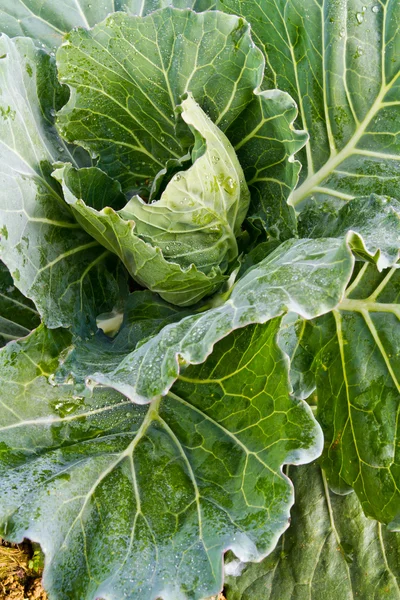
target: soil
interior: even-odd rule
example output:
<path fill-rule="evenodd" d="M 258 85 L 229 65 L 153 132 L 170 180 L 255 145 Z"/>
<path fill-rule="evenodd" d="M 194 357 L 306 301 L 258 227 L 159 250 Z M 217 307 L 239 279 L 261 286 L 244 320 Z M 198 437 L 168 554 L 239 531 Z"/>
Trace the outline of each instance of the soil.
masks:
<path fill-rule="evenodd" d="M 38 550 L 28 540 L 19 545 L 8 543 L 0 539 L 0 600 L 49 600 L 41 585 L 42 559 Z M 224 596 L 221 594 L 211 600 L 225 600 Z"/>
<path fill-rule="evenodd" d="M 0 539 L 0 600 L 47 600 L 47 596 L 41 585 L 41 580 L 42 560 L 39 552 L 30 542 L 25 542 L 19 545 L 7 543 Z"/>

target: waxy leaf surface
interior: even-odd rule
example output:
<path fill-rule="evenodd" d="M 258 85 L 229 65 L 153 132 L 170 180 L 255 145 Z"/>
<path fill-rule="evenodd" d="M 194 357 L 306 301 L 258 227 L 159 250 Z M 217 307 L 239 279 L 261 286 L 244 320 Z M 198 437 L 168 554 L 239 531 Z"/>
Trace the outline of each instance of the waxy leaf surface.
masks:
<path fill-rule="evenodd" d="M 293 498 L 292 484 L 282 472 L 283 463 L 303 463 L 314 459 L 322 449 L 321 431 L 306 403 L 291 398 L 286 357 L 276 344 L 279 318 L 265 325 L 257 325 L 235 332 L 216 345 L 213 355 L 200 367 L 190 367 L 165 398 L 157 397 L 147 406 L 138 406 L 110 389 L 95 390 L 91 398 L 75 396 L 70 386 L 53 387 L 46 379 L 56 368 L 60 352 L 69 344 L 69 335 L 61 330 L 51 331 L 41 327 L 25 341 L 11 343 L 1 351 L 0 476 L 0 533 L 15 541 L 27 536 L 40 542 L 48 558 L 43 583 L 54 600 L 93 600 L 97 598 L 143 600 L 161 599 L 200 600 L 222 590 L 223 551 L 230 547 L 242 560 L 261 559 L 275 544 L 280 534 L 286 529 Z"/>
<path fill-rule="evenodd" d="M 99 1 L 83 0 L 0 0 L 0 31 L 5 33 L 10 37 L 24 36 L 32 38 L 37 43 L 51 51 L 55 50 L 62 42 L 65 35 L 75 27 L 89 28 L 103 20 L 109 14 L 118 11 L 125 11 L 135 15 L 144 16 L 158 9 L 167 7 L 173 4 L 179 8 L 192 8 L 198 11 L 206 10 L 212 6 L 208 0 L 154 0 L 103 0 Z"/>
<path fill-rule="evenodd" d="M 56 82 L 54 61 L 44 51 L 36 49 L 31 39 L 11 40 L 3 35 L 0 40 L 0 119 L 0 255 L 12 274 L 15 284 L 23 294 L 34 301 L 41 316 L 49 327 L 71 326 L 83 332 L 87 326 L 94 327 L 96 314 L 113 307 L 117 300 L 119 290 L 115 278 L 105 265 L 111 256 L 110 270 L 115 270 L 114 258 L 79 226 L 62 196 L 61 188 L 51 176 L 52 163 L 61 159 L 75 161 L 67 146 L 58 136 L 54 126 L 55 111 L 65 102 L 65 90 Z"/>
<path fill-rule="evenodd" d="M 227 576 L 225 591 L 226 600 L 334 600 L 357 600 L 361 599 L 378 600 L 385 598 L 400 600 L 400 534 L 390 533 L 383 525 L 366 518 L 355 493 L 341 497 L 329 491 L 323 474 L 317 464 L 300 467 L 290 468 L 286 471 L 294 483 L 296 502 L 291 511 L 291 526 L 281 538 L 275 550 L 262 562 L 245 566 L 240 577 Z M 228 570 L 233 571 L 233 562 Z"/>
<path fill-rule="evenodd" d="M 397 124 L 400 112 L 400 3 L 396 0 L 329 2 L 309 0 L 256 0 L 249 2 L 237 0 L 219 0 L 216 8 L 242 16 L 251 23 L 253 39 L 266 56 L 265 89 L 278 88 L 290 93 L 299 106 L 298 126 L 310 133 L 310 141 L 302 158 L 304 167 L 301 184 L 291 196 L 290 203 L 298 209 L 309 203 L 340 205 L 356 196 L 364 196 L 374 193 L 396 197 L 398 193 L 400 166 L 400 143 Z"/>
<path fill-rule="evenodd" d="M 261 81 L 264 62 L 261 52 L 254 46 L 249 33 L 249 25 L 239 18 L 213 11 L 198 14 L 192 11 L 167 8 L 142 18 L 116 12 L 90 31 L 80 29 L 67 34 L 66 43 L 57 51 L 57 62 L 61 81 L 68 84 L 72 90 L 70 100 L 58 115 L 58 128 L 65 139 L 83 146 L 99 158 L 97 166 L 121 183 L 123 192 L 130 192 L 146 186 L 170 160 L 181 160 L 192 140 L 187 126 L 177 128 L 176 107 L 180 104 L 183 94 L 189 92 L 220 129 L 225 130 L 251 100 L 254 90 Z"/>
<path fill-rule="evenodd" d="M 398 417 L 400 400 L 400 272 L 396 267 L 379 273 L 374 266 L 365 263 L 352 283 L 338 309 L 314 322 L 308 343 L 314 347 L 315 358 L 313 367 L 316 375 L 318 402 L 317 417 L 324 431 L 326 445 L 322 464 L 326 470 L 329 483 L 334 490 L 345 491 L 354 487 L 366 515 L 390 524 L 400 515 L 400 493 L 399 426 Z M 395 521 L 392 529 L 399 529 Z"/>
<path fill-rule="evenodd" d="M 12 340 L 18 339 L 27 335 L 40 324 L 40 317 L 33 303 L 22 295 L 15 286 L 11 275 L 5 265 L 0 260 L 0 346 L 3 346 Z"/>
<path fill-rule="evenodd" d="M 327 239 L 323 240 L 289 240 L 243 276 L 232 289 L 228 299 L 216 296 L 213 301 L 217 305 L 206 310 L 207 306 L 201 306 L 197 312 L 165 327 L 161 332 L 126 356 L 116 369 L 110 369 L 110 362 L 98 363 L 98 371 L 85 373 L 94 382 L 113 387 L 137 403 L 146 403 L 155 396 L 167 393 L 180 371 L 182 365 L 202 363 L 212 351 L 214 344 L 234 330 L 256 323 L 264 323 L 289 311 L 295 312 L 308 320 L 332 310 L 342 298 L 353 269 L 354 260 L 345 240 Z"/>
<path fill-rule="evenodd" d="M 347 233 L 352 232 L 349 239 L 352 250 L 364 259 L 374 262 L 379 270 L 390 267 L 398 262 L 400 251 L 400 202 L 393 198 L 373 194 L 369 197 L 356 198 L 342 207 L 337 213 L 335 211 L 321 214 L 322 213 L 314 208 L 306 210 L 302 213 L 299 225 L 299 232 L 301 236 L 320 237 L 344 237 Z"/>

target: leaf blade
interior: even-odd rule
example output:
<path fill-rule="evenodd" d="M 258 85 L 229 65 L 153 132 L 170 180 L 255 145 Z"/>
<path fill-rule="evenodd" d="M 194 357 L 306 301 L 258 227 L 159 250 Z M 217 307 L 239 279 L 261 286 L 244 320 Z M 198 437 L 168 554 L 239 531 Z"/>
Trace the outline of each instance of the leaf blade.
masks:
<path fill-rule="evenodd" d="M 15 540 L 28 535 L 41 543 L 47 555 L 44 585 L 57 599 L 105 596 L 116 600 L 121 597 L 200 599 L 218 592 L 222 585 L 222 553 L 230 546 L 244 559 L 264 556 L 287 525 L 290 505 L 293 501 L 291 483 L 281 472 L 282 461 L 301 463 L 312 459 L 321 451 L 321 432 L 306 404 L 290 398 L 286 359 L 276 342 L 280 319 L 239 331 L 226 338 L 204 365 L 187 370 L 185 380 L 179 381 L 168 397 L 155 399 L 148 407 L 139 407 L 111 390 L 96 390 L 92 398 L 75 397 L 70 386 L 53 387 L 38 372 L 49 374 L 55 369 L 60 350 L 70 343 L 69 333 L 40 328 L 23 342 L 9 344 L 0 354 L 3 363 L 0 376 L 14 381 L 14 402 L 1 395 L 5 409 L 0 414 L 0 467 L 1 489 L 0 518 L 2 535 Z M 243 427 L 243 409 L 247 403 L 254 417 Z M 238 380 L 248 382 L 245 396 L 237 396 Z M 220 397 L 216 405 L 205 396 L 203 386 Z M 244 344 L 249 349 L 244 357 L 240 349 Z M 255 386 L 254 372 L 259 376 Z"/>

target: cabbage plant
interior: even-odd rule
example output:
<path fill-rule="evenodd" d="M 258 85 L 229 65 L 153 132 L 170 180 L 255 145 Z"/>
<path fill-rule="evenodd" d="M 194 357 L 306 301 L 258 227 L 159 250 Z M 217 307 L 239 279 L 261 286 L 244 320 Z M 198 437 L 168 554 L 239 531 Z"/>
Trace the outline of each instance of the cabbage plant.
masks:
<path fill-rule="evenodd" d="M 81 0 L 0 0 L 0 408 L 0 536 L 15 543 L 27 538 L 40 543 L 46 558 L 43 582 L 51 600 L 204 600 L 223 592 L 228 600 L 400 598 L 400 465 L 399 461 L 400 341 L 400 193 L 399 91 L 400 0 L 320 2 L 313 0 L 141 0 L 88 2 Z"/>

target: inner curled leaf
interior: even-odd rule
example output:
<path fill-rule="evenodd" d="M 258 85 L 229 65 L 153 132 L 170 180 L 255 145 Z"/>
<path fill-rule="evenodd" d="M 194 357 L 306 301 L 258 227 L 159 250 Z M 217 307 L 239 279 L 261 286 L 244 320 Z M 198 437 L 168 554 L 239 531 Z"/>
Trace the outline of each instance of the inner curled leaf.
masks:
<path fill-rule="evenodd" d="M 232 146 L 226 137 L 204 112 L 190 94 L 182 103 L 182 117 L 189 126 L 195 137 L 195 144 L 192 156 L 195 162 L 188 171 L 177 173 L 167 187 L 160 200 L 146 205 L 139 196 L 134 196 L 119 214 L 124 218 L 135 220 L 135 233 L 147 242 L 161 249 L 164 257 L 185 267 L 195 264 L 198 269 L 205 273 L 209 273 L 213 267 L 218 267 L 225 273 L 230 262 L 235 259 L 238 253 L 236 238 L 249 206 L 250 196 L 241 167 Z"/>
<path fill-rule="evenodd" d="M 186 171 L 177 173 L 169 183 L 159 201 L 146 205 L 138 195 L 133 197 L 126 203 L 119 183 L 110 178 L 98 168 L 76 169 L 70 164 L 61 165 L 52 175 L 63 184 L 65 199 L 71 206 L 81 226 L 104 246 L 119 256 L 134 279 L 173 304 L 187 306 L 216 291 L 226 278 L 224 274 L 238 254 L 236 238 L 249 206 L 250 196 L 241 167 L 232 146 L 226 137 L 189 94 L 181 104 L 182 117 L 196 137 L 192 157 L 195 163 Z"/>

